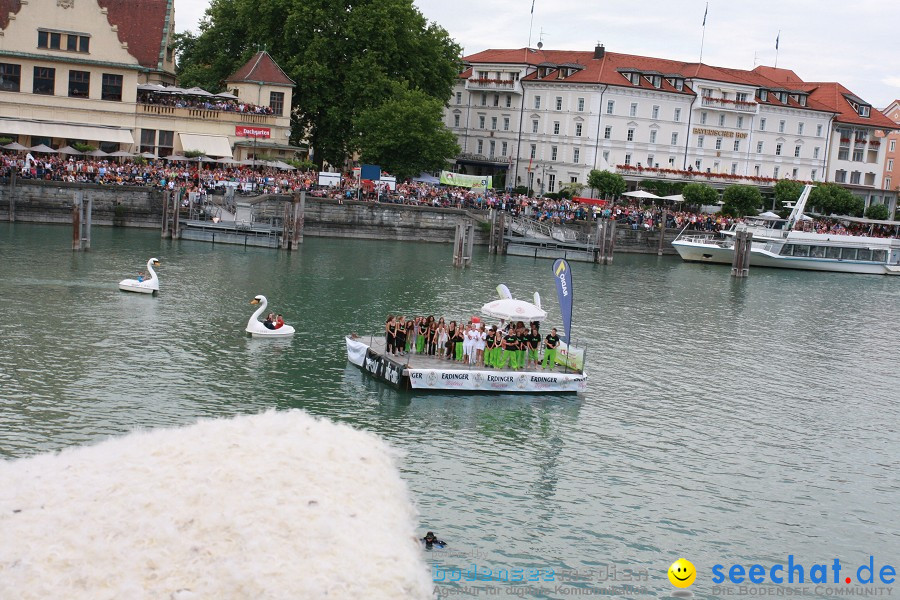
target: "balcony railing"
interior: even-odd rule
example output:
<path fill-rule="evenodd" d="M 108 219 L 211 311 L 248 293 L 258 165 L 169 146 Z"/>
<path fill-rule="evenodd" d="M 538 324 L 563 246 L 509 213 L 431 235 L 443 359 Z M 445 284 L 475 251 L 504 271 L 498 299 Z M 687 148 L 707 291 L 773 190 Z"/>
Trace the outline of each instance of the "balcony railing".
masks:
<path fill-rule="evenodd" d="M 467 80 L 467 88 L 470 89 L 487 90 L 504 91 L 517 91 L 516 83 L 517 84 L 516 80 L 507 79 L 478 78 L 474 77 Z"/>
<path fill-rule="evenodd" d="M 750 182 L 763 185 L 774 185 L 779 179 L 757 176 L 748 176 L 726 173 L 717 173 L 701 171 L 691 171 L 675 169 L 652 167 L 639 167 L 632 165 L 616 165 L 616 172 L 622 175 L 633 177 L 644 177 L 656 179 L 690 180 L 699 181 L 722 182 Z"/>
<path fill-rule="evenodd" d="M 757 103 L 750 101 L 743 101 L 707 96 L 702 96 L 702 105 L 726 110 L 733 110 L 743 112 L 751 112 L 755 113 L 757 109 Z"/>
<path fill-rule="evenodd" d="M 155 114 L 182 118 L 225 121 L 266 125 L 272 125 L 276 123 L 276 115 L 271 115 L 248 113 L 243 113 L 235 111 L 225 111 L 196 108 L 186 108 L 153 104 L 138 104 L 141 111 L 146 114 Z"/>

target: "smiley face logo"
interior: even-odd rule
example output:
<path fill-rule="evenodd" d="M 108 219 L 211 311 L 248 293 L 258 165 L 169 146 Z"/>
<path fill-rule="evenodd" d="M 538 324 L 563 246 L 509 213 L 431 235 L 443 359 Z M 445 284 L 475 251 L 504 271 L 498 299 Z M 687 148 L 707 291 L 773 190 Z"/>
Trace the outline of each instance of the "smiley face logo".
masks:
<path fill-rule="evenodd" d="M 680 588 L 686 588 L 693 584 L 696 578 L 697 571 L 693 564 L 684 558 L 680 558 L 670 566 L 667 573 L 669 579 L 673 586 Z"/>

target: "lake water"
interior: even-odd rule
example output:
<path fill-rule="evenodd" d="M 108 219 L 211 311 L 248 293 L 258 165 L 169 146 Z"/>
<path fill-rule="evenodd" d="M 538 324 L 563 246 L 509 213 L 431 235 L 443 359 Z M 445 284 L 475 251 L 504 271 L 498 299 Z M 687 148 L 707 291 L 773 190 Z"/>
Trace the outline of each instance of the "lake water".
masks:
<path fill-rule="evenodd" d="M 785 563 L 789 554 L 808 566 L 838 559 L 853 570 L 873 555 L 875 564 L 900 564 L 900 536 L 897 526 L 900 455 L 900 278 L 755 269 L 746 281 L 732 279 L 728 267 L 684 264 L 677 258 L 618 254 L 612 267 L 573 263 L 574 336 L 587 350 L 588 392 L 577 396 L 421 395 L 401 393 L 367 378 L 346 360 L 343 335 L 379 331 L 388 312 L 466 318 L 495 296 L 495 285 L 505 282 L 518 298 L 540 292 L 552 325 L 560 324 L 550 261 L 489 255 L 478 249 L 471 269 L 453 269 L 450 245 L 307 238 L 298 253 L 161 239 L 158 232 L 95 227 L 92 251 L 72 253 L 69 227 L 0 224 L 0 457 L 12 459 L 123 434 L 137 427 L 173 427 L 206 418 L 294 407 L 375 432 L 406 452 L 400 467 L 421 513 L 421 531 L 433 530 L 451 546 L 428 555 L 439 593 L 519 595 L 552 598 L 591 594 L 624 595 L 614 584 L 634 583 L 639 595 L 671 596 L 666 568 L 682 555 L 698 567 L 695 597 L 716 596 L 710 571 L 713 565 Z M 243 335 L 252 297 L 260 293 L 299 331 L 292 340 L 253 340 Z M 554 581 L 530 582 L 531 591 L 502 582 L 465 581 L 473 565 L 482 573 L 516 569 L 554 570 Z M 118 292 L 117 280 L 137 275 L 151 255 L 160 258 L 161 293 L 156 298 Z M 647 574 L 647 580 L 626 582 L 627 570 Z M 566 581 L 576 569 L 583 581 Z"/>

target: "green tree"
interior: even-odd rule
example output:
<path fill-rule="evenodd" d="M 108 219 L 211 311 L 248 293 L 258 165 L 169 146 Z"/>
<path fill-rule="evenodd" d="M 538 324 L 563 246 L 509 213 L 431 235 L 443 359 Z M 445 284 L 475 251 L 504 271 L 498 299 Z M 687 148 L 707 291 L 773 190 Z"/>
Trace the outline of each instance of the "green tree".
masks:
<path fill-rule="evenodd" d="M 590 188 L 598 190 L 600 196 L 607 198 L 617 198 L 623 194 L 627 188 L 624 178 L 620 175 L 607 171 L 595 170 L 590 171 L 587 182 Z"/>
<path fill-rule="evenodd" d="M 681 191 L 686 203 L 696 205 L 712 205 L 717 203 L 718 199 L 718 192 L 710 186 L 704 183 L 689 183 L 683 187 Z"/>
<path fill-rule="evenodd" d="M 296 142 L 309 136 L 316 162 L 324 160 L 339 165 L 358 147 L 357 117 L 367 110 L 379 106 L 394 96 L 394 83 L 404 83 L 445 104 L 460 71 L 459 47 L 443 28 L 427 21 L 410 0 L 361 0 L 351 3 L 334 0 L 212 0 L 200 25 L 200 35 L 182 34 L 176 41 L 178 56 L 177 73 L 182 86 L 198 85 L 212 91 L 220 90 L 225 79 L 250 58 L 262 45 L 296 84 L 292 99 L 292 141 Z"/>
<path fill-rule="evenodd" d="M 793 203 L 798 200 L 804 188 L 803 184 L 793 180 L 787 179 L 783 179 L 778 181 L 774 187 L 774 192 L 776 203 L 776 211 L 785 211 L 785 203 Z"/>
<path fill-rule="evenodd" d="M 758 187 L 745 185 L 733 185 L 726 188 L 723 194 L 723 200 L 722 213 L 734 216 L 756 215 L 763 199 Z"/>
<path fill-rule="evenodd" d="M 360 113 L 355 122 L 355 128 L 359 133 L 358 144 L 363 162 L 379 165 L 403 180 L 425 171 L 435 171 L 446 167 L 447 159 L 456 156 L 460 150 L 454 134 L 445 127 L 442 121 L 443 103 L 420 90 L 411 90 L 398 84 L 392 97 L 378 106 L 370 108 Z"/>
<path fill-rule="evenodd" d="M 889 212 L 887 206 L 880 204 L 871 204 L 865 211 L 865 217 L 870 219 L 883 220 L 887 220 L 889 217 Z"/>
<path fill-rule="evenodd" d="M 812 190 L 808 202 L 814 211 L 826 215 L 862 216 L 864 204 L 862 200 L 841 186 L 831 183 L 823 183 Z"/>

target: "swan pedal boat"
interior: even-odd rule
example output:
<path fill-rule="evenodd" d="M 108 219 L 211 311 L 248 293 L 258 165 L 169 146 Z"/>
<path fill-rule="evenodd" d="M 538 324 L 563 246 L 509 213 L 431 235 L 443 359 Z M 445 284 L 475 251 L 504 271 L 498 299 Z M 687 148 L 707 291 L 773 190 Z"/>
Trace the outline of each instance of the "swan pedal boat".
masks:
<path fill-rule="evenodd" d="M 259 304 L 259 308 L 255 311 L 249 320 L 245 331 L 253 337 L 289 337 L 295 334 L 295 329 L 291 326 L 286 324 L 277 329 L 269 329 L 258 319 L 267 307 L 267 300 L 265 296 L 258 295 L 249 303 L 253 304 Z"/>
<path fill-rule="evenodd" d="M 151 258 L 147 263 L 147 272 L 151 275 L 142 281 L 134 279 L 125 279 L 119 282 L 118 286 L 121 291 L 134 292 L 138 293 L 151 294 L 158 293 L 159 289 L 159 281 L 156 273 L 152 267 L 161 265 L 157 258 Z"/>

